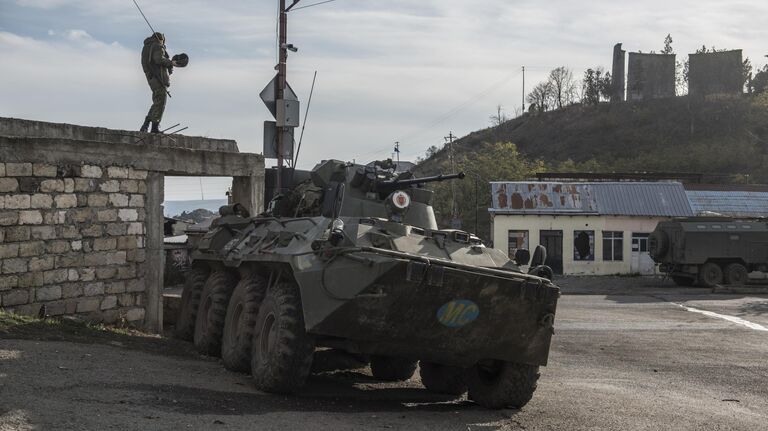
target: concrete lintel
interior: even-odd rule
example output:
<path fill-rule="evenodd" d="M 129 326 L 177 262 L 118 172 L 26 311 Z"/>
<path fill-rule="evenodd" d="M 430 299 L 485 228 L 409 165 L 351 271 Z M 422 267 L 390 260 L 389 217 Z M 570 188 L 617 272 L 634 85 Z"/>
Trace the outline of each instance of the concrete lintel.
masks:
<path fill-rule="evenodd" d="M 161 172 L 167 175 L 212 176 L 252 176 L 263 178 L 264 157 L 256 154 L 197 150 L 167 147 L 148 144 L 122 145 L 111 143 L 66 139 L 11 137 L 0 136 L 0 160 L 8 162 L 28 162 L 57 164 L 66 163 L 78 164 L 83 163 L 130 166 L 139 169 Z"/>
<path fill-rule="evenodd" d="M 180 135 L 158 135 L 146 134 L 135 131 L 109 129 L 101 127 L 95 127 L 12 118 L 0 117 L 0 134 L 8 137 L 61 138 L 82 141 L 91 141 L 127 145 L 141 144 L 140 140 L 153 145 L 177 148 L 227 152 L 239 152 L 237 144 L 234 140 Z M 173 126 L 169 122 L 166 126 Z"/>

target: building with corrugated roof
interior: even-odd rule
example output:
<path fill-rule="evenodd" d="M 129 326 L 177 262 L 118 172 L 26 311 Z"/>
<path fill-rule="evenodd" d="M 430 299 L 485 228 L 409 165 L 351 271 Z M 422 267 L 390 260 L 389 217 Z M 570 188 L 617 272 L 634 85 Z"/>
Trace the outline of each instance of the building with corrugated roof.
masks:
<path fill-rule="evenodd" d="M 648 253 L 648 237 L 658 222 L 675 217 L 688 217 L 694 215 L 683 185 L 678 182 L 523 182 L 491 182 L 492 206 L 489 210 L 492 220 L 492 235 L 494 246 L 509 253 L 512 258 L 517 248 L 533 249 L 540 244 L 545 246 L 548 252 L 547 263 L 558 274 L 608 275 L 613 274 L 653 274 L 656 268 Z"/>
<path fill-rule="evenodd" d="M 768 217 L 768 185 L 722 185 L 700 184 L 688 184 L 684 186 L 692 209 L 695 215 L 707 215 L 716 214 L 738 218 L 761 218 Z"/>

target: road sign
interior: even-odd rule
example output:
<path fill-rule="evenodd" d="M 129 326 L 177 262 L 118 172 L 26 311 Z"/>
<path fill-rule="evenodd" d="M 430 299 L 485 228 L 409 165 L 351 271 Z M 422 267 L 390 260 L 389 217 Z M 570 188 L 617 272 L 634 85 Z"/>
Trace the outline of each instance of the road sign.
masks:
<path fill-rule="evenodd" d="M 264 121 L 263 146 L 263 156 L 266 158 L 277 158 L 277 127 L 276 122 L 272 121 Z M 288 159 L 293 159 L 294 137 L 294 128 L 283 128 L 283 158 Z"/>
<path fill-rule="evenodd" d="M 262 91 L 260 97 L 273 116 L 273 117 L 277 118 L 277 74 Z M 283 99 L 287 101 L 298 101 L 298 97 L 287 82 Z"/>

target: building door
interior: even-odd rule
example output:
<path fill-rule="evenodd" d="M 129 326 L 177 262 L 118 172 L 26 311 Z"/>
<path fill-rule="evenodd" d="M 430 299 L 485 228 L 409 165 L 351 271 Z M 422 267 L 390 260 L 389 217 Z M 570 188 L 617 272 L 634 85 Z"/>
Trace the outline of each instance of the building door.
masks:
<path fill-rule="evenodd" d="M 655 264 L 650 255 L 648 250 L 649 233 L 632 233 L 632 248 L 630 269 L 632 273 L 638 273 L 642 275 L 653 275 L 655 272 Z"/>
<path fill-rule="evenodd" d="M 540 233 L 540 241 L 539 243 L 547 249 L 547 254 L 546 265 L 550 266 L 555 274 L 563 274 L 563 231 L 559 230 L 542 230 Z"/>

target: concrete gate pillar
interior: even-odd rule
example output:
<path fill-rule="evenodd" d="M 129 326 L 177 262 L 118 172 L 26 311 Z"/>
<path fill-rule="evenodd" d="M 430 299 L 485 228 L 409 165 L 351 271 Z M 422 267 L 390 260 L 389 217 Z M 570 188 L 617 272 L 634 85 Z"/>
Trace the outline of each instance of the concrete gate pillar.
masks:
<path fill-rule="evenodd" d="M 157 333 L 162 333 L 163 327 L 163 298 L 165 259 L 164 242 L 164 215 L 163 211 L 164 193 L 164 174 L 157 172 L 149 172 L 147 179 L 146 226 L 146 244 L 145 244 L 147 268 L 146 273 L 146 286 L 147 304 L 145 318 L 145 326 L 147 330 Z"/>
<path fill-rule="evenodd" d="M 252 216 L 256 216 L 263 211 L 264 185 L 263 179 L 256 176 L 241 176 L 239 177 L 233 177 L 232 190 L 232 194 L 233 202 L 243 204 Z"/>

